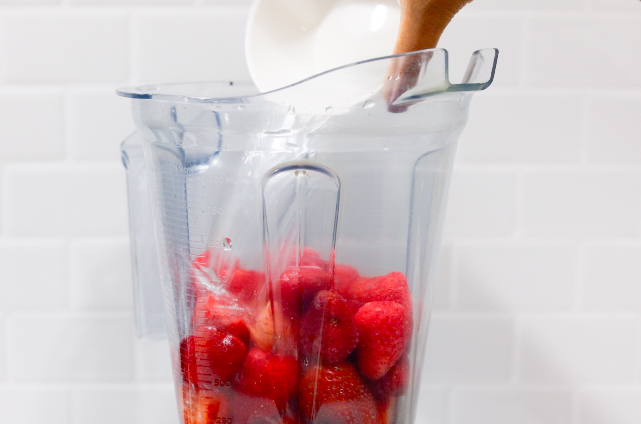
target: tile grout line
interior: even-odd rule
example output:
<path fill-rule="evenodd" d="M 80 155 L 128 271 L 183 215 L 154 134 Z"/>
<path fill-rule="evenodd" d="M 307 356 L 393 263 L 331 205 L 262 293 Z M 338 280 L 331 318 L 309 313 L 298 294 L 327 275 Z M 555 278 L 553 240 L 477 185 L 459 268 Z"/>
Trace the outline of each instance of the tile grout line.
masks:
<path fill-rule="evenodd" d="M 510 383 L 516 387 L 523 386 L 523 383 L 519 384 L 522 379 L 521 365 L 522 361 L 523 332 L 521 320 L 521 314 L 514 314 L 512 323 L 514 334 L 513 359 L 511 367 L 512 367 L 512 375 L 510 381 Z"/>
<path fill-rule="evenodd" d="M 572 313 L 579 314 L 584 312 L 585 292 L 584 294 L 586 273 L 585 265 L 585 261 L 587 245 L 583 242 L 578 244 L 575 253 L 575 266 L 576 266 L 574 278 L 574 286 L 575 294 L 572 309 Z"/>

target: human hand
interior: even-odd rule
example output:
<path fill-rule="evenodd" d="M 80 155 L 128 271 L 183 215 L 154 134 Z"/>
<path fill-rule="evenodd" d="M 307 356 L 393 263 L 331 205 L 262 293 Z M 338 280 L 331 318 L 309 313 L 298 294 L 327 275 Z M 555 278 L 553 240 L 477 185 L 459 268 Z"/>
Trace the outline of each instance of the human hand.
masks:
<path fill-rule="evenodd" d="M 398 54 L 427 49 L 435 48 L 441 35 L 456 13 L 473 0 L 400 0 L 401 12 L 401 20 L 394 54 Z M 431 59 L 431 52 L 426 52 L 418 56 L 413 55 L 395 58 L 388 69 L 389 81 L 384 90 L 389 112 L 402 113 L 407 109 L 408 104 L 393 104 L 397 99 L 409 89 L 416 85 L 422 67 L 421 62 Z"/>
<path fill-rule="evenodd" d="M 397 40 L 393 54 L 397 54 L 426 49 L 435 48 L 440 37 L 446 27 L 452 19 L 466 4 L 473 0 L 400 0 L 401 14 L 401 20 Z"/>

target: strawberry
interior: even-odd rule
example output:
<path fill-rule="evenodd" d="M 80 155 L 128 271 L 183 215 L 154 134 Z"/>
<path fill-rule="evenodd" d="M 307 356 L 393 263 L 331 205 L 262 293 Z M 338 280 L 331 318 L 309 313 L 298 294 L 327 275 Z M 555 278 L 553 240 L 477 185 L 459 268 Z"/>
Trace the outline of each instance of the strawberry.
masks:
<path fill-rule="evenodd" d="M 356 313 L 355 320 L 359 335 L 359 343 L 356 351 L 359 370 L 364 377 L 371 380 L 376 380 L 384 376 L 394 365 L 404 352 L 410 341 L 412 327 L 411 319 L 406 308 L 401 304 L 391 301 L 376 301 L 364 304 Z"/>
<path fill-rule="evenodd" d="M 377 405 L 379 420 L 379 424 L 394 424 L 396 417 L 396 413 L 397 397 L 388 397 L 383 400 L 378 400 Z"/>
<path fill-rule="evenodd" d="M 201 326 L 212 326 L 218 328 L 219 330 L 228 332 L 239 338 L 243 343 L 248 344 L 250 337 L 250 332 L 246 322 L 249 318 L 250 313 L 247 309 L 240 306 L 236 300 L 226 291 L 220 289 L 215 292 L 211 292 L 197 301 L 193 313 L 192 324 L 195 329 Z"/>
<path fill-rule="evenodd" d="M 227 252 L 222 252 L 206 250 L 195 258 L 192 262 L 191 270 L 190 270 L 195 292 L 196 299 L 201 295 L 218 287 L 226 287 L 234 271 L 240 268 L 240 262 L 238 258 L 234 258 Z"/>
<path fill-rule="evenodd" d="M 353 299 L 362 305 L 368 302 L 379 301 L 394 301 L 406 307 L 411 312 L 411 296 L 405 276 L 399 272 L 392 272 L 386 275 L 375 277 L 361 277 L 355 280 L 349 289 L 347 297 Z"/>
<path fill-rule="evenodd" d="M 348 361 L 332 365 L 319 365 L 309 368 L 300 381 L 299 400 L 300 412 L 304 420 L 318 424 L 378 424 L 376 404 L 374 398 L 357 372 L 353 364 Z"/>
<path fill-rule="evenodd" d="M 316 266 L 301 266 L 297 267 L 290 267 L 279 277 L 280 297 L 283 313 L 287 316 L 296 316 L 301 312 L 320 290 L 329 290 L 332 284 L 332 277 L 330 273 Z"/>
<path fill-rule="evenodd" d="M 193 335 L 187 337 L 181 341 L 180 350 L 181 368 L 184 380 L 193 384 L 200 389 L 210 389 L 217 386 L 223 387 L 232 385 L 230 380 L 242 366 L 247 353 L 247 349 L 244 343 L 232 334 L 218 330 L 216 327 L 200 326 Z"/>
<path fill-rule="evenodd" d="M 410 370 L 408 355 L 404 353 L 399 360 L 394 365 L 383 377 L 377 380 L 370 382 L 370 387 L 377 400 L 383 400 L 387 399 L 391 396 L 399 396 L 405 394 L 409 384 Z"/>
<path fill-rule="evenodd" d="M 302 252 L 293 251 L 288 257 L 287 266 L 313 266 L 318 267 L 324 270 L 328 270 L 329 263 L 323 260 L 320 254 L 313 249 L 305 247 L 307 248 L 303 248 Z"/>
<path fill-rule="evenodd" d="M 335 290 L 344 297 L 349 297 L 349 290 L 351 286 L 360 276 L 358 271 L 353 267 L 348 265 L 336 264 L 334 268 L 334 284 L 333 289 Z"/>
<path fill-rule="evenodd" d="M 225 257 L 219 253 L 214 253 L 210 250 L 206 250 L 195 258 L 192 262 L 191 271 L 190 269 L 192 279 L 195 299 L 199 299 L 201 296 L 206 295 L 208 291 L 220 287 L 222 283 L 225 283 L 233 270 L 239 267 L 239 259 L 232 263 L 230 257 Z"/>
<path fill-rule="evenodd" d="M 199 383 L 199 371 L 196 363 L 195 344 L 196 341 L 194 336 L 191 335 L 181 340 L 180 347 L 180 356 L 181 370 L 184 382 L 189 382 L 197 386 L 204 387 L 204 381 Z"/>
<path fill-rule="evenodd" d="M 214 255 L 213 255 L 211 250 L 208 249 L 203 252 L 196 257 L 193 261 L 192 265 L 196 267 L 205 267 L 212 268 L 212 262 Z"/>
<path fill-rule="evenodd" d="M 248 353 L 236 381 L 236 388 L 241 392 L 253 396 L 273 400 L 279 411 L 283 411 L 289 399 L 296 390 L 298 378 L 298 364 L 296 358 L 271 352 L 266 352 L 257 348 L 252 348 Z"/>
<path fill-rule="evenodd" d="M 282 421 L 279 411 L 275 404 L 274 400 L 262 397 L 253 396 L 240 392 L 235 392 L 233 399 L 233 424 L 262 424 L 281 423 Z"/>
<path fill-rule="evenodd" d="M 232 273 L 227 285 L 229 291 L 238 297 L 238 299 L 248 304 L 252 303 L 258 296 L 265 285 L 265 274 L 260 272 L 241 268 L 237 268 Z"/>
<path fill-rule="evenodd" d="M 333 291 L 319 291 L 312 303 L 303 316 L 300 323 L 300 344 L 302 352 L 313 357 L 320 355 L 321 360 L 326 363 L 338 363 L 344 361 L 358 344 L 358 332 L 354 320 L 356 308 L 337 293 Z"/>
<path fill-rule="evenodd" d="M 181 392 L 181 406 L 184 420 L 184 424 L 200 424 L 227 423 L 231 424 L 233 419 L 231 416 L 231 406 L 227 394 L 220 390 L 210 390 L 198 391 L 194 388 L 188 385 L 183 385 Z"/>
<path fill-rule="evenodd" d="M 272 307 L 271 303 L 267 303 L 257 315 L 255 322 L 249 327 L 251 339 L 254 345 L 266 351 L 270 350 L 272 347 L 274 342 L 275 332 Z"/>

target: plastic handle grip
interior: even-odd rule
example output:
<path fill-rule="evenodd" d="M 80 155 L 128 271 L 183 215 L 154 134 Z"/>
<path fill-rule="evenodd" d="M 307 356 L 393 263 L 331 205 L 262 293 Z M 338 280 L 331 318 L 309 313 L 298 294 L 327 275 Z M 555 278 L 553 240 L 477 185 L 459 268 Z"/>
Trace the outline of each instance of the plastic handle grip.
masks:
<path fill-rule="evenodd" d="M 143 152 L 143 142 L 140 134 L 136 132 L 131 135 L 121 144 L 122 160 L 127 172 L 127 183 L 130 229 L 132 272 L 134 295 L 134 306 L 135 328 L 138 337 L 163 338 L 167 336 L 166 329 L 162 288 L 153 221 L 152 205 L 146 164 Z"/>

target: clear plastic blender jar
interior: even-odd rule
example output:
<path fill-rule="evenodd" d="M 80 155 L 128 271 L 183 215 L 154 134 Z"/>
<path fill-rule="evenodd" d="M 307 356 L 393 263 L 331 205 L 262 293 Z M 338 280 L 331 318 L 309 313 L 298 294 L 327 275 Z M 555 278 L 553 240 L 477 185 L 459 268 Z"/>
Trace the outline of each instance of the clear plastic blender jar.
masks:
<path fill-rule="evenodd" d="M 270 423 L 297 424 L 414 424 L 449 177 L 458 138 L 466 122 L 471 94 L 491 85 L 498 53 L 494 48 L 474 52 L 462 84 L 449 83 L 446 50 L 436 49 L 355 63 L 262 95 L 251 86 L 226 83 L 161 85 L 118 90 L 120 95 L 131 99 L 137 132 L 122 144 L 123 160 L 127 167 L 136 298 L 137 329 L 141 336 L 169 336 L 178 402 L 184 424 L 247 424 Z M 382 77 L 380 69 L 403 71 Z"/>

